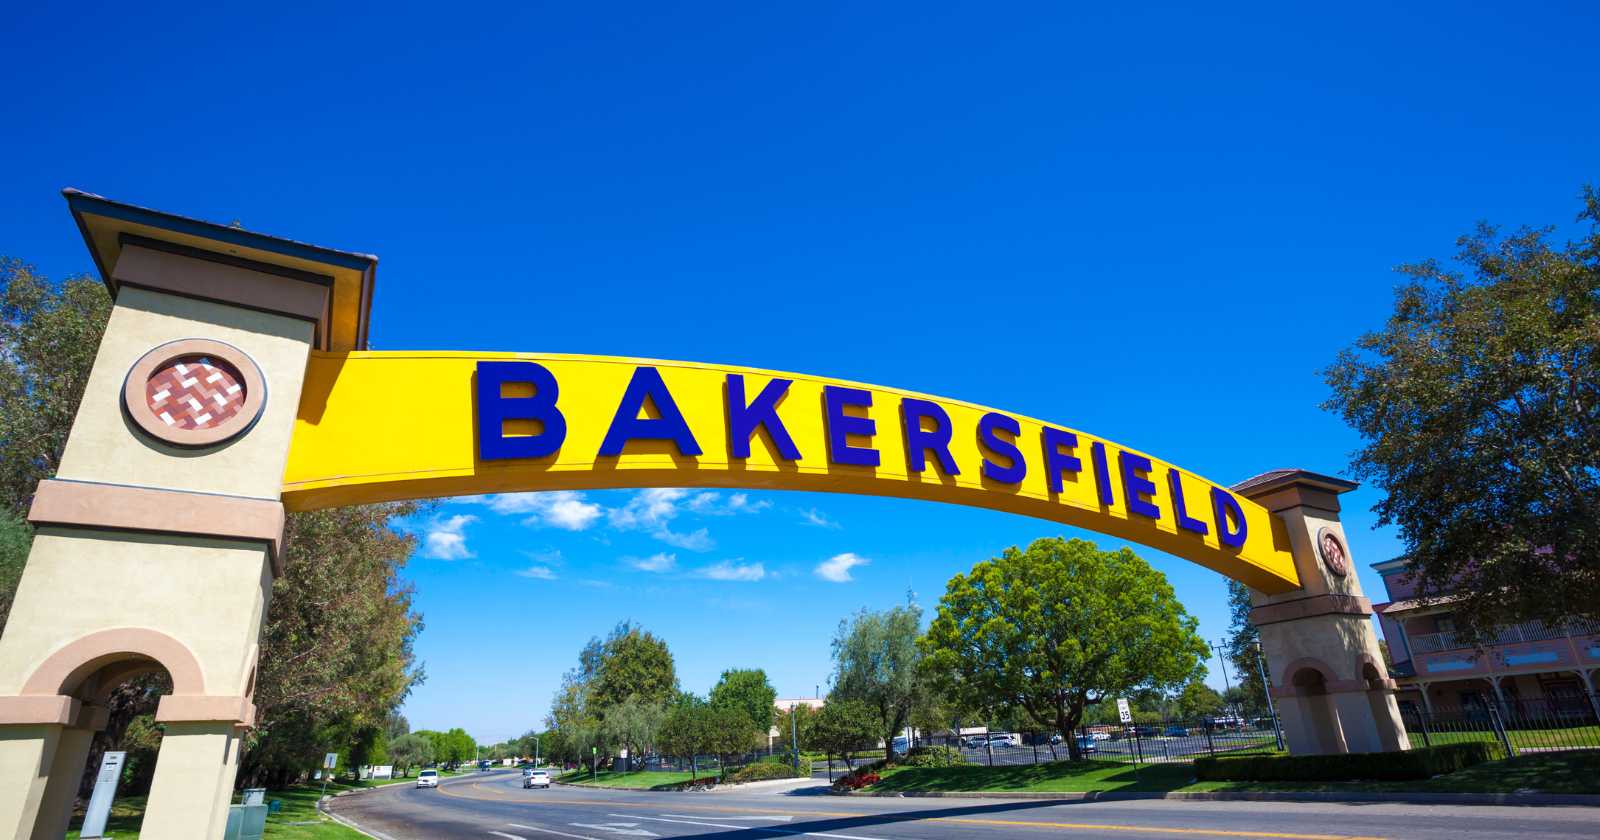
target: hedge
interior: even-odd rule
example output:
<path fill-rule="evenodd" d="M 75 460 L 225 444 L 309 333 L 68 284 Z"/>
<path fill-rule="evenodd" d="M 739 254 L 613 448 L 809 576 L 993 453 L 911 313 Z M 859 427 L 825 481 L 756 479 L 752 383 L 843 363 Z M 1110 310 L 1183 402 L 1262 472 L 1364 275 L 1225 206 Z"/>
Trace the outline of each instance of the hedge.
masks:
<path fill-rule="evenodd" d="M 1503 751 L 1499 745 L 1487 742 L 1472 742 L 1412 749 L 1402 752 L 1294 756 L 1276 755 L 1197 758 L 1194 763 L 1197 779 L 1204 781 L 1339 781 L 1362 780 L 1419 780 L 1450 773 L 1478 764 L 1503 758 Z"/>
<path fill-rule="evenodd" d="M 798 775 L 791 765 L 764 760 L 746 765 L 728 774 L 724 780 L 731 784 L 741 784 L 749 782 L 793 778 L 809 778 L 809 766 L 802 762 L 806 771 Z"/>

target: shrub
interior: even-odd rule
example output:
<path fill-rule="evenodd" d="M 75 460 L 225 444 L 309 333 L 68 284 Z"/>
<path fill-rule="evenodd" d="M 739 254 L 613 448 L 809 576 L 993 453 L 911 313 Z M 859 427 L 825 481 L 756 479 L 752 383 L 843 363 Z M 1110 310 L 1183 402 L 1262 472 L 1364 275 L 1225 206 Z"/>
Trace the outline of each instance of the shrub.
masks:
<path fill-rule="evenodd" d="M 913 748 L 904 756 L 897 761 L 899 765 L 909 767 L 938 767 L 967 764 L 966 760 L 957 749 L 944 746 L 919 746 Z"/>
<path fill-rule="evenodd" d="M 746 765 L 726 775 L 725 782 L 732 784 L 741 784 L 749 782 L 802 777 L 809 777 L 809 766 L 803 765 L 803 774 L 796 774 L 790 765 L 768 760 L 763 760 Z"/>
<path fill-rule="evenodd" d="M 1412 749 L 1404 752 L 1293 756 L 1281 755 L 1197 758 L 1194 763 L 1197 779 L 1204 781 L 1338 781 L 1361 780 L 1417 780 L 1454 772 L 1476 764 L 1503 758 L 1500 745 L 1487 742 L 1473 742 Z"/>
<path fill-rule="evenodd" d="M 882 780 L 877 772 L 856 772 L 843 777 L 836 782 L 835 786 L 850 790 L 858 790 Z"/>

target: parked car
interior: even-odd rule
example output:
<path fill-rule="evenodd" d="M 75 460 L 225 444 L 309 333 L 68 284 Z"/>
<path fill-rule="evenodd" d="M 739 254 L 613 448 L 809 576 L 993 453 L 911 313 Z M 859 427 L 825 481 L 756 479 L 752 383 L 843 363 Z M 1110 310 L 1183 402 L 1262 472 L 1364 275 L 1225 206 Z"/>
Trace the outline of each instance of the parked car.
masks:
<path fill-rule="evenodd" d="M 1138 725 L 1128 727 L 1128 737 L 1136 736 L 1140 738 L 1149 738 L 1156 737 L 1158 733 L 1154 727 L 1146 725 Z"/>
<path fill-rule="evenodd" d="M 998 734 L 991 734 L 988 738 L 988 743 L 991 747 L 1006 748 L 1010 748 L 1017 745 L 1017 736 L 1013 734 Z"/>
<path fill-rule="evenodd" d="M 1109 740 L 1113 737 L 1109 732 L 1101 731 L 1091 732 L 1089 737 L 1093 740 L 1098 741 L 1104 741 Z"/>
<path fill-rule="evenodd" d="M 962 740 L 962 746 L 967 749 L 980 749 L 984 747 L 988 737 L 984 735 L 971 735 Z"/>
<path fill-rule="evenodd" d="M 905 754 L 909 748 L 909 743 L 906 736 L 896 736 L 891 743 L 891 748 L 894 753 L 901 754 Z"/>
<path fill-rule="evenodd" d="M 1080 735 L 1076 737 L 1078 749 L 1081 754 L 1098 753 L 1098 747 L 1095 743 L 1093 737 Z"/>
<path fill-rule="evenodd" d="M 1163 735 L 1166 737 L 1185 737 L 1189 735 L 1189 730 L 1182 726 L 1176 725 L 1172 725 L 1165 728 Z"/>
<path fill-rule="evenodd" d="M 425 769 L 419 772 L 415 787 L 420 788 L 437 788 L 439 783 L 439 771 L 435 769 Z"/>
<path fill-rule="evenodd" d="M 534 769 L 526 772 L 523 778 L 523 789 L 530 789 L 535 787 L 548 789 L 551 784 L 551 778 L 548 770 L 538 769 Z"/>

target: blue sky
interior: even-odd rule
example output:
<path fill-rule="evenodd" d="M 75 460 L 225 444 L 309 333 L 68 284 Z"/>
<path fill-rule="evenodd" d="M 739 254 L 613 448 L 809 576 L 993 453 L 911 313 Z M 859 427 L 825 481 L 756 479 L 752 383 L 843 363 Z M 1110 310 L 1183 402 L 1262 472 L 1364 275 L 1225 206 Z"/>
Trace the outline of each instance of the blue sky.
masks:
<path fill-rule="evenodd" d="M 57 191 L 66 187 L 381 257 L 373 347 L 583 352 L 733 363 L 830 375 L 968 400 L 1098 433 L 1227 483 L 1282 465 L 1341 474 L 1357 439 L 1319 404 L 1327 394 L 1316 371 L 1387 314 L 1396 263 L 1449 253 L 1476 220 L 1569 226 L 1580 183 L 1600 180 L 1593 3 L 1344 5 L 1323 13 L 1276 4 L 1075 9 L 1061 4 L 522 4 L 272 6 L 271 13 L 32 3 L 8 11 L 1 69 L 8 125 L 0 138 L 0 250 L 60 277 L 91 266 Z M 842 615 L 915 596 L 931 606 L 949 576 L 1008 546 L 1072 530 L 994 512 L 894 500 L 794 493 L 617 493 L 445 503 L 424 523 L 425 550 L 408 567 L 428 626 L 416 646 L 430 677 L 404 708 L 416 727 L 464 726 L 484 740 L 534 727 L 583 640 L 631 618 L 670 641 L 684 687 L 705 692 L 725 667 L 764 667 L 784 696 L 826 690 L 829 638 Z M 1215 641 L 1227 628 L 1223 582 L 1213 573 L 1143 548 Z M 1395 533 L 1374 529 L 1367 489 L 1346 496 L 1346 528 L 1369 595 L 1380 585 L 1367 566 L 1397 552 Z"/>

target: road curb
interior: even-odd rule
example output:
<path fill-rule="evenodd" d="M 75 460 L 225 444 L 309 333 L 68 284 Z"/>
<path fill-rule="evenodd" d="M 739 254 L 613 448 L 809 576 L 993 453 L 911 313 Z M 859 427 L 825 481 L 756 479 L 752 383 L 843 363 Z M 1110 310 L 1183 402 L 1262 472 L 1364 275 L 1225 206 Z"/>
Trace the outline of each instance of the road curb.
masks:
<path fill-rule="evenodd" d="M 1171 800 L 1287 802 L 1324 802 L 1524 806 L 1542 806 L 1555 805 L 1600 807 L 1600 795 L 1588 794 L 1450 793 L 1314 792 L 1257 792 L 1235 791 L 1197 792 L 1010 792 L 990 791 L 968 792 L 920 791 L 838 791 L 830 789 L 828 795 L 888 798 L 946 798 L 1090 801 Z"/>

